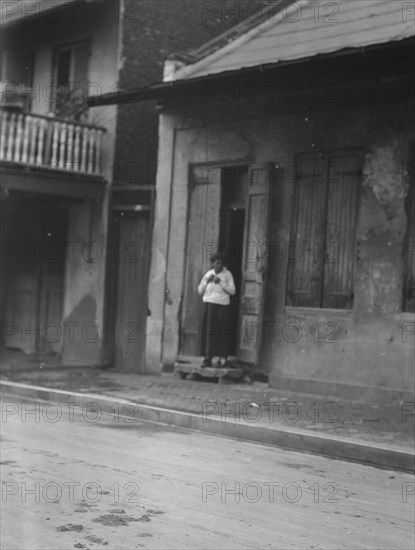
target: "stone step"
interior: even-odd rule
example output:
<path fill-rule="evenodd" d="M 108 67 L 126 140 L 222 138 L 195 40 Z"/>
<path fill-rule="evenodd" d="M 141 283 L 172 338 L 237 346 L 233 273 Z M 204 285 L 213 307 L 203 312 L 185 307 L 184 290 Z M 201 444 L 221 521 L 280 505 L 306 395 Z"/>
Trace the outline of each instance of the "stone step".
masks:
<path fill-rule="evenodd" d="M 242 379 L 245 373 L 243 369 L 239 367 L 237 363 L 232 363 L 228 366 L 224 367 L 214 367 L 216 366 L 202 368 L 201 365 L 203 358 L 187 358 L 184 361 L 181 357 L 181 360 L 176 361 L 174 368 L 174 373 L 183 379 L 190 375 L 190 376 L 195 375 L 206 378 L 216 378 L 223 384 L 225 379 L 238 380 Z"/>

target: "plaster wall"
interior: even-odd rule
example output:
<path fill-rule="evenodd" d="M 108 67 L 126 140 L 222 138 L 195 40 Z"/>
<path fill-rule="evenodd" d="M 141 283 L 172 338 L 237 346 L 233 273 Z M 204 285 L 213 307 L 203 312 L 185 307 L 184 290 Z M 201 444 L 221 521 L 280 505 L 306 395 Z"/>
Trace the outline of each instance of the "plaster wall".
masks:
<path fill-rule="evenodd" d="M 94 365 L 101 362 L 103 332 L 104 328 L 104 282 L 105 272 L 106 214 L 107 206 L 105 201 L 101 203 L 78 204 L 71 207 L 69 226 L 68 248 L 65 278 L 65 289 L 63 315 L 64 331 L 64 340 L 62 354 L 64 360 L 67 364 Z"/>

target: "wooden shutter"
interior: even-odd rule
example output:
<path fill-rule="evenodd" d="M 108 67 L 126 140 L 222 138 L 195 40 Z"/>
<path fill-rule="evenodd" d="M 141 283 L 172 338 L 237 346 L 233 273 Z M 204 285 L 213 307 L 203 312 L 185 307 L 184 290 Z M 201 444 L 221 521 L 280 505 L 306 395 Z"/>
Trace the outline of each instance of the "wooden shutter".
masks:
<path fill-rule="evenodd" d="M 404 311 L 415 313 L 415 181 L 414 166 L 412 163 L 408 163 L 409 177 L 409 188 L 407 200 L 407 212 L 408 228 L 404 244 L 402 258 L 404 263 L 405 269 L 404 302 Z"/>
<path fill-rule="evenodd" d="M 219 166 L 199 165 L 193 165 L 190 171 L 189 202 L 185 275 L 183 298 L 181 339 L 180 344 L 180 351 L 181 355 L 197 356 L 201 354 L 202 298 L 197 292 L 197 288 L 203 276 L 210 268 L 209 258 L 218 245 L 221 191 L 221 172 Z"/>
<path fill-rule="evenodd" d="M 326 238 L 323 256 L 324 260 L 323 294 L 322 307 L 346 309 L 351 307 L 353 298 L 353 274 L 355 250 L 355 237 L 357 221 L 358 202 L 362 165 L 362 158 L 360 154 L 346 156 L 342 155 L 331 157 L 329 169 Z"/>
<path fill-rule="evenodd" d="M 85 42 L 74 47 L 73 56 L 74 54 L 73 81 L 73 85 L 74 93 L 76 97 L 86 98 L 87 90 L 86 88 L 89 81 L 88 76 L 89 65 L 90 49 L 90 42 Z"/>
<path fill-rule="evenodd" d="M 295 188 L 293 223 L 290 242 L 287 250 L 288 258 L 288 289 L 287 304 L 300 307 L 321 307 L 321 293 L 323 274 L 323 258 L 322 249 L 324 245 L 325 217 L 327 194 L 327 187 L 326 183 L 328 165 L 327 160 L 314 155 L 303 155 L 298 158 Z"/>
<path fill-rule="evenodd" d="M 249 183 L 246 210 L 242 278 L 239 337 L 237 356 L 240 361 L 256 364 L 258 363 L 261 344 L 261 337 L 263 326 L 263 305 L 265 290 L 268 245 L 266 246 L 268 230 L 270 204 L 269 195 L 270 183 L 272 176 L 272 167 L 270 165 L 259 169 L 249 168 Z"/>

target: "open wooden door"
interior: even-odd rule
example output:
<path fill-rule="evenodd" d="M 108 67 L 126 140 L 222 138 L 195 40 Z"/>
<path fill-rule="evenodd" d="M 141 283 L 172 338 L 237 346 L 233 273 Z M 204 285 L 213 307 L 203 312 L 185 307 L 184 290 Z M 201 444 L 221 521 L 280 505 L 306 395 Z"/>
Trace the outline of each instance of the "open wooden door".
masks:
<path fill-rule="evenodd" d="M 270 194 L 270 185 L 273 174 L 273 167 L 270 163 L 261 168 L 250 168 L 248 176 L 249 180 L 246 209 L 243 254 L 241 300 L 240 310 L 239 337 L 237 352 L 237 360 L 244 362 L 257 364 L 259 360 L 263 318 L 263 309 L 267 260 L 267 240 L 269 220 Z"/>
<path fill-rule="evenodd" d="M 188 356 L 201 356 L 202 312 L 202 298 L 198 295 L 197 288 L 204 273 L 210 269 L 209 258 L 218 246 L 220 219 L 221 183 L 221 171 L 219 166 L 207 165 L 193 165 L 190 170 L 189 193 L 189 212 L 188 219 L 185 276 L 182 309 L 182 320 L 180 346 L 180 354 Z"/>

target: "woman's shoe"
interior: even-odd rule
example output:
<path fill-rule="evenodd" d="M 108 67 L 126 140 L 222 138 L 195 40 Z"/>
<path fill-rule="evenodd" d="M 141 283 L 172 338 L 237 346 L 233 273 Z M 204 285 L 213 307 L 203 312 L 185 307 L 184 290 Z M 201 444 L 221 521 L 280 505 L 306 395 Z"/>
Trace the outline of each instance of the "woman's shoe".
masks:
<path fill-rule="evenodd" d="M 201 368 L 211 367 L 212 365 L 211 359 L 205 358 L 202 363 L 201 366 Z"/>
<path fill-rule="evenodd" d="M 217 368 L 223 368 L 227 366 L 227 358 L 221 357 L 223 358 L 219 358 L 216 364 Z"/>

